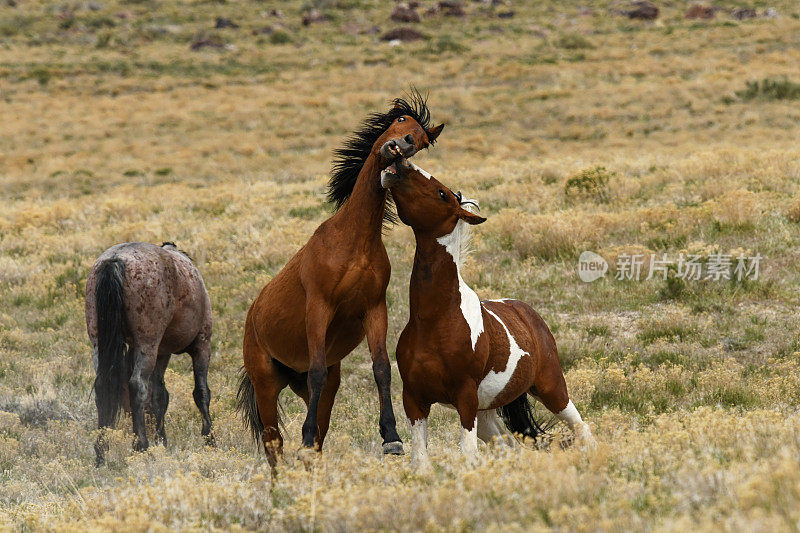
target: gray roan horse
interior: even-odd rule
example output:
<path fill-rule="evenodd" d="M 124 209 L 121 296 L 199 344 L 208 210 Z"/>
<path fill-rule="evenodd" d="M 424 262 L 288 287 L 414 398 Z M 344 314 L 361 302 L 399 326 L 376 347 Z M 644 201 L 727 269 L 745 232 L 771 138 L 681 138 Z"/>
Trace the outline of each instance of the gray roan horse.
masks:
<path fill-rule="evenodd" d="M 88 334 L 93 347 L 96 376 L 94 387 L 100 433 L 95 446 L 98 465 L 105 463 L 104 455 L 108 448 L 103 431 L 114 424 L 121 408 L 130 408 L 135 435 L 134 450 L 141 451 L 148 448 L 145 426 L 145 409 L 155 417 L 156 440 L 166 444 L 164 420 L 169 398 L 163 379 L 171 354 L 186 353 L 192 357 L 195 386 L 193 397 L 203 419 L 202 433 L 208 444 L 213 444 L 209 411 L 210 392 L 207 383 L 207 374 L 211 350 L 212 316 L 210 301 L 202 277 L 190 258 L 170 242 L 159 246 L 147 243 L 125 243 L 112 246 L 100 256 L 92 268 L 87 280 L 85 309 Z"/>

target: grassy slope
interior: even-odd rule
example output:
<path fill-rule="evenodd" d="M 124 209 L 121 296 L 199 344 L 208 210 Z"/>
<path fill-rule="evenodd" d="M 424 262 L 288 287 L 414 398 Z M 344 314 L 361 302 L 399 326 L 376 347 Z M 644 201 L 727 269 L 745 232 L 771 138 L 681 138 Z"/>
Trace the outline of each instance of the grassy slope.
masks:
<path fill-rule="evenodd" d="M 333 21 L 302 28 L 299 2 L 287 2 L 282 21 L 265 16 L 266 2 L 102 2 L 99 9 L 59 15 L 59 4 L 30 0 L 0 11 L 0 95 L 3 111 L 0 170 L 0 528 L 113 527 L 221 527 L 317 529 L 475 529 L 489 526 L 576 529 L 797 528 L 800 517 L 800 366 L 795 305 L 800 287 L 796 269 L 800 119 L 797 101 L 741 100 L 734 95 L 750 80 L 785 76 L 800 82 L 800 24 L 793 1 L 775 1 L 781 17 L 736 23 L 723 14 L 711 22 L 684 21 L 685 2 L 673 2 L 656 24 L 634 22 L 609 13 L 610 3 L 512 2 L 517 15 L 508 21 L 481 15 L 474 3 L 466 20 L 435 18 L 419 26 L 431 39 L 394 48 L 370 35 L 348 35 L 343 26 L 390 28 L 387 2 L 349 0 L 327 10 Z M 443 181 L 479 199 L 490 221 L 477 229 L 476 249 L 465 276 L 482 297 L 514 296 L 533 303 L 555 331 L 572 396 L 602 443 L 596 452 L 484 451 L 485 463 L 472 471 L 458 461 L 456 416 L 434 408 L 431 447 L 436 469 L 430 477 L 413 474 L 406 458 L 380 459 L 376 397 L 366 348 L 348 358 L 324 458 L 311 476 L 293 458 L 305 408 L 291 393 L 282 397 L 290 418 L 286 464 L 275 484 L 232 410 L 244 315 L 253 297 L 328 214 L 322 198 L 331 151 L 361 118 L 413 84 L 429 92 L 434 119 L 449 123 L 438 145 L 417 160 Z M 83 284 L 94 258 L 113 242 L 174 240 L 195 257 L 209 286 L 216 318 L 211 383 L 218 448 L 202 448 L 187 357 L 176 356 L 166 376 L 172 399 L 167 421 L 170 446 L 132 455 L 127 422 L 114 432 L 110 468 L 91 467 L 94 411 L 89 394 L 93 376 L 83 317 Z M 747 284 L 580 283 L 575 275 L 576 257 L 587 247 L 612 257 L 630 251 L 750 250 L 766 257 L 761 281 Z M 397 227 L 385 239 L 395 271 L 389 291 L 391 348 L 405 321 L 412 241 L 408 228 Z M 604 202 L 564 196 L 566 179 L 598 164 L 613 172 Z M 189 45 L 198 35 L 219 36 L 231 47 L 190 52 Z M 282 23 L 290 41 L 257 35 L 250 30 Z M 242 29 L 211 30 L 215 16 L 230 16 Z M 395 374 L 395 411 L 402 414 Z"/>

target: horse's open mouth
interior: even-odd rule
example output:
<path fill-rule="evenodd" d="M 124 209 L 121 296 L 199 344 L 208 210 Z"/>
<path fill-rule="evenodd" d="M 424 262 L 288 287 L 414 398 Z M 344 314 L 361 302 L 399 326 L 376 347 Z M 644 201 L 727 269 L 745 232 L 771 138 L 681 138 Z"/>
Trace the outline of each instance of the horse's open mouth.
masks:
<path fill-rule="evenodd" d="M 397 157 L 402 157 L 402 151 L 400 147 L 396 144 L 392 143 L 387 143 L 386 150 L 391 155 Z"/>
<path fill-rule="evenodd" d="M 390 164 L 386 169 L 381 172 L 381 187 L 388 188 L 396 184 L 402 180 L 402 174 L 404 170 L 410 168 L 411 165 L 407 159 L 403 157 L 399 157 Z"/>
<path fill-rule="evenodd" d="M 413 138 L 410 134 L 403 138 L 393 139 L 384 143 L 380 151 L 381 156 L 389 160 L 395 160 L 399 158 L 411 158 L 417 151 Z"/>

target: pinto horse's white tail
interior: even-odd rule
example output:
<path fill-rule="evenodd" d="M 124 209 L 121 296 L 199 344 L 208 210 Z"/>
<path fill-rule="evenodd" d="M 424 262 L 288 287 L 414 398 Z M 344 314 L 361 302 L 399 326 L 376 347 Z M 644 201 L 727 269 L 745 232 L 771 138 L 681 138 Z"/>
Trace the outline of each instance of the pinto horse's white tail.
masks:
<path fill-rule="evenodd" d="M 513 401 L 505 406 L 498 408 L 497 412 L 510 432 L 516 435 L 520 435 L 524 438 L 530 438 L 536 441 L 547 432 L 539 421 L 535 418 L 533 410 L 526 393 L 524 393 Z"/>

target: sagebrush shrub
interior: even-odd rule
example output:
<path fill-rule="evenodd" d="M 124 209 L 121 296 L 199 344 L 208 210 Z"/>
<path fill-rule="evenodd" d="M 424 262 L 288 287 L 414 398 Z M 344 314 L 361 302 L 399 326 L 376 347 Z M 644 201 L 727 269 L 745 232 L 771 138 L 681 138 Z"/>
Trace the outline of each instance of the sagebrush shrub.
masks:
<path fill-rule="evenodd" d="M 800 99 L 800 84 L 789 80 L 788 78 L 766 78 L 760 81 L 747 81 L 745 90 L 736 91 L 736 96 L 743 100 L 749 101 L 754 99 L 767 100 L 777 100 Z"/>
<path fill-rule="evenodd" d="M 609 198 L 608 187 L 609 182 L 614 173 L 601 166 L 583 170 L 576 175 L 568 179 L 564 188 L 565 195 L 569 198 L 588 198 L 603 202 L 608 201 Z"/>

